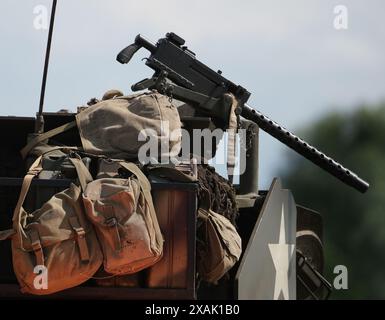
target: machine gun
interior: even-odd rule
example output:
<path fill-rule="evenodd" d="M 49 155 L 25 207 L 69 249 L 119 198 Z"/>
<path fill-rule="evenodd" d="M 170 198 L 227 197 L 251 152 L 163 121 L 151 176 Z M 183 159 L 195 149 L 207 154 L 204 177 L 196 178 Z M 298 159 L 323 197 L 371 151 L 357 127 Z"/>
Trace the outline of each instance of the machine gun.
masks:
<path fill-rule="evenodd" d="M 200 111 L 219 121 L 225 126 L 228 122 L 231 106 L 225 99 L 225 94 L 230 93 L 234 95 L 238 102 L 237 114 L 255 123 L 263 130 L 343 182 L 363 193 L 369 188 L 369 184 L 354 173 L 318 150 L 283 127 L 246 103 L 250 96 L 250 92 L 222 76 L 222 71 L 215 71 L 196 59 L 195 53 L 188 49 L 185 45 L 185 40 L 171 32 L 154 44 L 139 35 L 135 38 L 135 42 L 124 49 L 117 55 L 117 61 L 123 64 L 128 63 L 136 52 L 143 47 L 151 52 L 150 57 L 146 59 L 146 65 L 152 68 L 155 72 L 152 78 L 143 80 L 133 85 L 131 90 L 155 89 L 159 92 L 191 104 Z"/>

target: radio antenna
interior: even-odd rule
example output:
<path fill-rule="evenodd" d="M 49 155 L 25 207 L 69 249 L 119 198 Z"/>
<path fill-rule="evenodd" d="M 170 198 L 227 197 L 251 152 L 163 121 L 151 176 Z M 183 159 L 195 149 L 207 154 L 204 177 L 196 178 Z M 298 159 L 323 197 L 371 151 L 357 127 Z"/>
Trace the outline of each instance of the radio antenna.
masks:
<path fill-rule="evenodd" d="M 54 24 L 55 15 L 57 0 L 53 0 L 53 2 L 51 12 L 50 23 L 46 51 L 44 67 L 42 82 L 40 97 L 39 110 L 36 119 L 35 128 L 35 132 L 38 133 L 42 133 L 44 130 L 44 124 L 43 111 L 45 92 L 46 84 L 48 69 L 52 37 Z"/>

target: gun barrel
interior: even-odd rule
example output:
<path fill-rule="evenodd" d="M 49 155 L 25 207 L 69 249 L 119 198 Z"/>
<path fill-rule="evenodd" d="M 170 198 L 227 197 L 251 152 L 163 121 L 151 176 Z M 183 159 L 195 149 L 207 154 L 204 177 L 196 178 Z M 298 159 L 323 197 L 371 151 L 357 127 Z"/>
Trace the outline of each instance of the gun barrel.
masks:
<path fill-rule="evenodd" d="M 286 145 L 329 173 L 343 182 L 348 185 L 363 193 L 369 188 L 369 184 L 354 173 L 337 162 L 324 154 L 303 140 L 296 136 L 274 121 L 270 119 L 258 111 L 246 104 L 244 104 L 242 111 L 242 116 L 245 118 L 255 122 L 260 128 Z"/>

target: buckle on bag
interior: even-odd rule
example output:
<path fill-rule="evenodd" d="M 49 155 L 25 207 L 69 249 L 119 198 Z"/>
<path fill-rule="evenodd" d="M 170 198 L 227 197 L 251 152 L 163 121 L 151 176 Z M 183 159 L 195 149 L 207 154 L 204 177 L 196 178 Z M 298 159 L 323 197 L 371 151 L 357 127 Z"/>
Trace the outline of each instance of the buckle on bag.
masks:
<path fill-rule="evenodd" d="M 114 217 L 109 217 L 111 218 L 107 218 L 105 221 L 105 224 L 109 227 L 113 227 L 117 226 L 117 219 Z"/>
<path fill-rule="evenodd" d="M 90 259 L 88 247 L 85 237 L 85 231 L 83 227 L 81 226 L 77 217 L 72 217 L 70 219 L 69 218 L 72 229 L 75 231 L 76 235 L 76 239 L 78 246 L 79 252 L 81 259 L 82 262 L 89 262 Z"/>
<path fill-rule="evenodd" d="M 121 251 L 122 248 L 120 236 L 118 226 L 118 222 L 116 218 L 116 217 L 112 216 L 114 217 L 110 217 L 105 220 L 105 225 L 110 228 L 114 228 L 115 229 L 113 233 L 114 235 L 114 242 L 115 250 L 117 251 Z"/>

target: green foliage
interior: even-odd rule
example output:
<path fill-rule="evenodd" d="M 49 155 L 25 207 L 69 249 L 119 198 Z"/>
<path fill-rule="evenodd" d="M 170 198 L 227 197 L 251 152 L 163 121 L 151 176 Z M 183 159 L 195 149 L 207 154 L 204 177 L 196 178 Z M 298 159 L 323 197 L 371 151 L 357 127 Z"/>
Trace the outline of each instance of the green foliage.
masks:
<path fill-rule="evenodd" d="M 375 106 L 361 106 L 351 114 L 333 113 L 326 116 L 305 130 L 303 136 L 312 144 L 368 181 L 371 185 L 367 193 L 362 194 L 343 184 L 311 163 L 302 158 L 290 153 L 288 162 L 282 174 L 284 185 L 292 190 L 297 203 L 307 206 L 320 212 L 324 219 L 324 238 L 326 261 L 325 273 L 331 282 L 334 278 L 333 270 L 335 265 L 345 265 L 349 270 L 348 290 L 333 291 L 332 298 L 353 299 L 385 299 L 385 293 L 385 113 L 385 102 Z"/>

